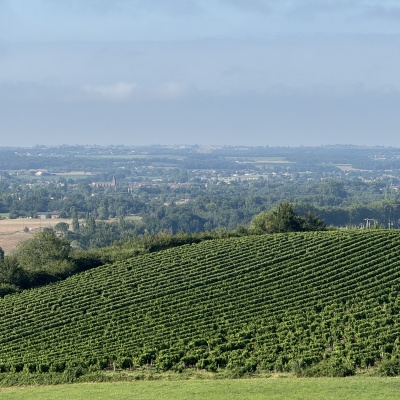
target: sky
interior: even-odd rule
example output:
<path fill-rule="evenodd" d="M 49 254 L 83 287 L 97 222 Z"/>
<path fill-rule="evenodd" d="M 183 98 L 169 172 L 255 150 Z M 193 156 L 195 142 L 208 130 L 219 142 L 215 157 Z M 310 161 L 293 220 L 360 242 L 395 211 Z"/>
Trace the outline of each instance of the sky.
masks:
<path fill-rule="evenodd" d="M 75 144 L 119 145 L 176 144 L 271 146 L 315 146 L 337 144 L 400 146 L 400 0 L 45 0 L 0 0 L 0 146 L 21 146 Z"/>

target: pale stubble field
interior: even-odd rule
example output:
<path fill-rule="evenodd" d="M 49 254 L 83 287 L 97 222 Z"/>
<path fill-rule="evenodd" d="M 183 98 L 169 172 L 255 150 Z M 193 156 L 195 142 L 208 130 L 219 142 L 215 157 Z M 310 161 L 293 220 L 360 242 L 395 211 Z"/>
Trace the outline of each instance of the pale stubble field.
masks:
<path fill-rule="evenodd" d="M 17 219 L 6 219 L 0 220 L 0 247 L 4 250 L 6 254 L 14 249 L 20 241 L 30 238 L 38 229 L 49 227 L 53 227 L 60 222 L 65 222 L 71 225 L 71 219 L 42 219 L 20 218 Z M 30 230 L 25 233 L 26 227 Z"/>

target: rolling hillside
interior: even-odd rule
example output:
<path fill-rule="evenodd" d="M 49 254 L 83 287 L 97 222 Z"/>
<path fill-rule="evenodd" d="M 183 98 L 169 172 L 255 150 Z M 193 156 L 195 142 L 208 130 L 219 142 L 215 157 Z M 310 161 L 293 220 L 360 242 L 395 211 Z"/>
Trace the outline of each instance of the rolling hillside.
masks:
<path fill-rule="evenodd" d="M 354 367 L 366 367 L 399 354 L 400 322 L 400 231 L 369 230 L 298 233 L 255 236 L 209 241 L 167 250 L 134 258 L 128 261 L 100 267 L 74 276 L 64 281 L 0 299 L 0 371 L 62 371 L 70 365 L 82 365 L 95 369 L 115 365 L 123 368 L 151 364 L 161 369 L 204 368 L 212 371 L 222 367 L 250 372 L 256 369 L 285 370 L 297 364 L 306 367 L 330 359 Z"/>

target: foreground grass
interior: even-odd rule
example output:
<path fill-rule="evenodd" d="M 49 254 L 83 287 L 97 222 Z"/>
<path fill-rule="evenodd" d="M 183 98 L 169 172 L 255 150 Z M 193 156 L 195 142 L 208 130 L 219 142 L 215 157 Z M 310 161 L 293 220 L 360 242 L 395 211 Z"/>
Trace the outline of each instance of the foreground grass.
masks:
<path fill-rule="evenodd" d="M 358 400 L 381 400 L 399 399 L 400 391 L 400 378 L 350 377 L 352 378 L 316 378 L 304 379 L 289 378 L 245 379 L 231 380 L 227 379 L 215 380 L 206 379 L 202 380 L 162 381 L 148 381 L 81 384 L 11 388 L 7 389 L 0 389 L 0 399 L 5 400 L 15 399 L 22 400 L 34 399 L 43 400 L 52 400 L 56 398 L 60 400 L 89 400 L 94 399 L 98 400 L 114 398 L 121 400 L 132 399 L 148 400 L 152 399 L 163 400 L 205 399 L 210 400 L 228 399 L 233 400 L 237 399 L 244 400 L 272 399 L 277 400 L 289 399 Z"/>

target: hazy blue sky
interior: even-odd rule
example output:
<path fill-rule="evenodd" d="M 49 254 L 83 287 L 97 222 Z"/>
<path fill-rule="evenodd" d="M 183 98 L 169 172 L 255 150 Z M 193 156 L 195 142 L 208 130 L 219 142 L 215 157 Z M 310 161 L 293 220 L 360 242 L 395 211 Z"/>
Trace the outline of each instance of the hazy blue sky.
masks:
<path fill-rule="evenodd" d="M 0 145 L 73 144 L 224 144 L 287 146 L 331 144 L 400 145 L 400 0 L 376 0 L 34 0 L 0 0 Z"/>

